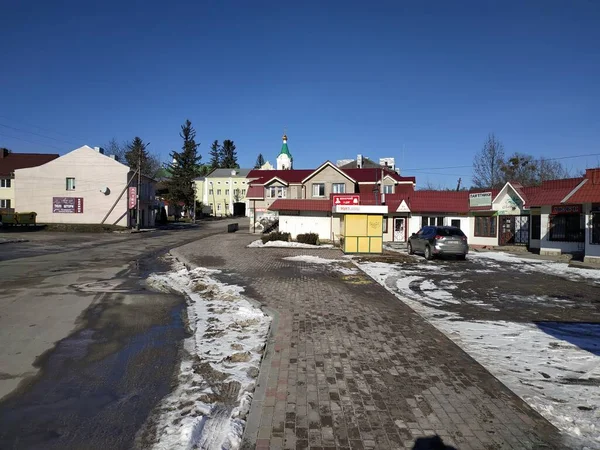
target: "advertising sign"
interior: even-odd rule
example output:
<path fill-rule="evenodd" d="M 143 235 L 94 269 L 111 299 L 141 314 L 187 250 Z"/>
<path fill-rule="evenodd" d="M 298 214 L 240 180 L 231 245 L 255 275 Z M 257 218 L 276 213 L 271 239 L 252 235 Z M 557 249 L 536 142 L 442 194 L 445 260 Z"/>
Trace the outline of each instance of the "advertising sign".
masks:
<path fill-rule="evenodd" d="M 552 206 L 552 213 L 553 215 L 560 214 L 578 214 L 582 212 L 582 205 L 554 205 L 556 206 Z"/>
<path fill-rule="evenodd" d="M 371 214 L 388 214 L 388 209 L 387 205 L 333 205 L 333 213 L 348 213 Z"/>
<path fill-rule="evenodd" d="M 132 209 L 136 208 L 137 198 L 137 188 L 135 187 L 129 187 L 128 190 L 128 209 Z"/>
<path fill-rule="evenodd" d="M 333 195 L 333 204 L 336 205 L 359 205 L 360 203 L 360 196 L 358 195 Z"/>
<path fill-rule="evenodd" d="M 469 194 L 469 207 L 480 207 L 491 206 L 492 202 L 492 192 L 484 192 L 482 193 L 473 193 Z"/>
<path fill-rule="evenodd" d="M 79 197 L 53 197 L 53 213 L 83 213 L 83 198 Z"/>

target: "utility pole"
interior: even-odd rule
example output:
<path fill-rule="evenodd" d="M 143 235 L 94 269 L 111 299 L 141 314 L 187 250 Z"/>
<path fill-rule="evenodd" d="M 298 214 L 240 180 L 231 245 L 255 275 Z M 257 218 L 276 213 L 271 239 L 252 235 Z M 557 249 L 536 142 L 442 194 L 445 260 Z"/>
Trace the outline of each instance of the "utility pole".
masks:
<path fill-rule="evenodd" d="M 140 209 L 141 204 L 140 200 L 141 188 L 141 174 L 142 154 L 142 150 L 140 147 L 138 154 L 138 165 L 137 170 L 138 174 L 137 181 L 137 201 L 136 224 L 136 229 L 139 231 L 141 227 L 141 213 Z"/>
<path fill-rule="evenodd" d="M 458 182 L 457 186 L 456 191 L 460 191 L 460 187 L 462 179 L 463 178 L 459 178 L 458 181 Z"/>

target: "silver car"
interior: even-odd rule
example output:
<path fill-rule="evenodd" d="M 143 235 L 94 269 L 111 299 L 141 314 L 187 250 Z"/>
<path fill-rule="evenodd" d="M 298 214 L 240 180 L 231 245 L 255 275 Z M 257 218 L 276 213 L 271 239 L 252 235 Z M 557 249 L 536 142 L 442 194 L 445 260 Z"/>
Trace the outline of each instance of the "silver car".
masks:
<path fill-rule="evenodd" d="M 419 253 L 423 253 L 426 259 L 431 259 L 437 255 L 453 255 L 460 259 L 464 260 L 468 251 L 468 244 L 466 235 L 457 227 L 445 226 L 425 226 L 415 234 L 413 233 L 408 240 L 407 249 L 409 254 Z"/>

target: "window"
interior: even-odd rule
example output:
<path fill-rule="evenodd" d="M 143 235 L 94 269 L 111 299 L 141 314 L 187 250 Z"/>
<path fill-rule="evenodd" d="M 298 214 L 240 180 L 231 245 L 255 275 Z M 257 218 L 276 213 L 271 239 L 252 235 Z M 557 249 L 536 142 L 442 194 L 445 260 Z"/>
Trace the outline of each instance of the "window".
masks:
<path fill-rule="evenodd" d="M 286 198 L 286 189 L 285 187 L 277 186 L 272 186 L 268 188 L 267 189 L 267 194 L 268 198 Z"/>
<path fill-rule="evenodd" d="M 549 216 L 549 240 L 552 241 L 577 242 L 584 242 L 584 215 L 580 214 L 562 214 L 560 215 L 553 215 Z"/>
<path fill-rule="evenodd" d="M 66 190 L 75 190 L 75 178 L 66 178 Z"/>
<path fill-rule="evenodd" d="M 213 189 L 209 189 L 209 195 L 213 195 Z"/>
<path fill-rule="evenodd" d="M 246 189 L 242 189 L 242 195 L 245 196 L 246 194 Z"/>
<path fill-rule="evenodd" d="M 438 217 L 432 216 L 423 216 L 422 219 L 422 227 L 429 226 L 443 226 L 444 218 L 443 216 L 436 216 Z"/>
<path fill-rule="evenodd" d="M 229 189 L 226 189 L 225 191 L 225 195 L 229 195 Z"/>
<path fill-rule="evenodd" d="M 217 195 L 221 195 L 222 190 L 221 189 L 217 189 Z"/>
<path fill-rule="evenodd" d="M 593 244 L 600 244 L 600 211 L 594 211 L 596 212 L 592 212 L 591 225 L 591 236 L 590 243 Z"/>
<path fill-rule="evenodd" d="M 539 215 L 532 215 L 531 218 L 531 239 L 534 240 L 539 240 L 541 237 L 541 216 Z"/>
<path fill-rule="evenodd" d="M 394 190 L 394 185 L 384 185 L 384 193 L 387 194 L 393 194 Z"/>
<path fill-rule="evenodd" d="M 460 229 L 460 219 L 452 219 L 451 222 L 451 226 L 456 227 Z"/>
<path fill-rule="evenodd" d="M 0 179 L 0 187 L 3 188 L 10 188 L 11 186 L 11 179 L 9 178 L 7 179 Z"/>
<path fill-rule="evenodd" d="M 382 221 L 383 227 L 383 232 L 384 234 L 388 232 L 388 216 L 383 216 L 383 223 Z"/>
<path fill-rule="evenodd" d="M 0 199 L 0 208 L 11 208 L 11 200 L 9 199 Z"/>
<path fill-rule="evenodd" d="M 234 195 L 238 196 L 240 193 L 240 189 L 235 189 L 234 191 Z"/>
<path fill-rule="evenodd" d="M 333 183 L 333 191 L 331 191 L 335 194 L 345 193 L 345 184 L 343 183 Z"/>
<path fill-rule="evenodd" d="M 481 216 L 479 217 L 475 217 L 475 231 L 474 235 L 478 237 L 496 237 L 496 217 L 492 216 Z"/>
<path fill-rule="evenodd" d="M 325 184 L 323 183 L 314 183 L 312 186 L 312 196 L 315 197 L 324 197 L 325 195 Z"/>
<path fill-rule="evenodd" d="M 217 204 L 217 211 L 221 211 L 221 204 L 219 204 L 221 203 Z"/>

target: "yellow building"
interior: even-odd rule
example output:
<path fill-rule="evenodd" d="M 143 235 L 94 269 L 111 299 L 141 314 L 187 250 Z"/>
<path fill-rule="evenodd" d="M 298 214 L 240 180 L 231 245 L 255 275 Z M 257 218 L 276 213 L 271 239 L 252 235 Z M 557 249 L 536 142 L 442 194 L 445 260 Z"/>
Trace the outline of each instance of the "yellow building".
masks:
<path fill-rule="evenodd" d="M 242 203 L 246 204 L 246 216 L 249 210 L 246 197 L 248 186 L 247 176 L 251 169 L 215 169 L 205 177 L 200 178 L 195 180 L 196 190 L 196 198 L 206 207 L 210 207 L 210 214 L 217 216 L 224 216 L 233 215 L 234 211 L 234 203 Z"/>
<path fill-rule="evenodd" d="M 14 170 L 39 166 L 60 157 L 56 154 L 20 153 L 16 153 L 10 152 L 6 149 L 2 148 L 0 151 L 0 210 L 17 210 L 17 205 L 15 199 L 15 183 L 14 174 Z"/>

